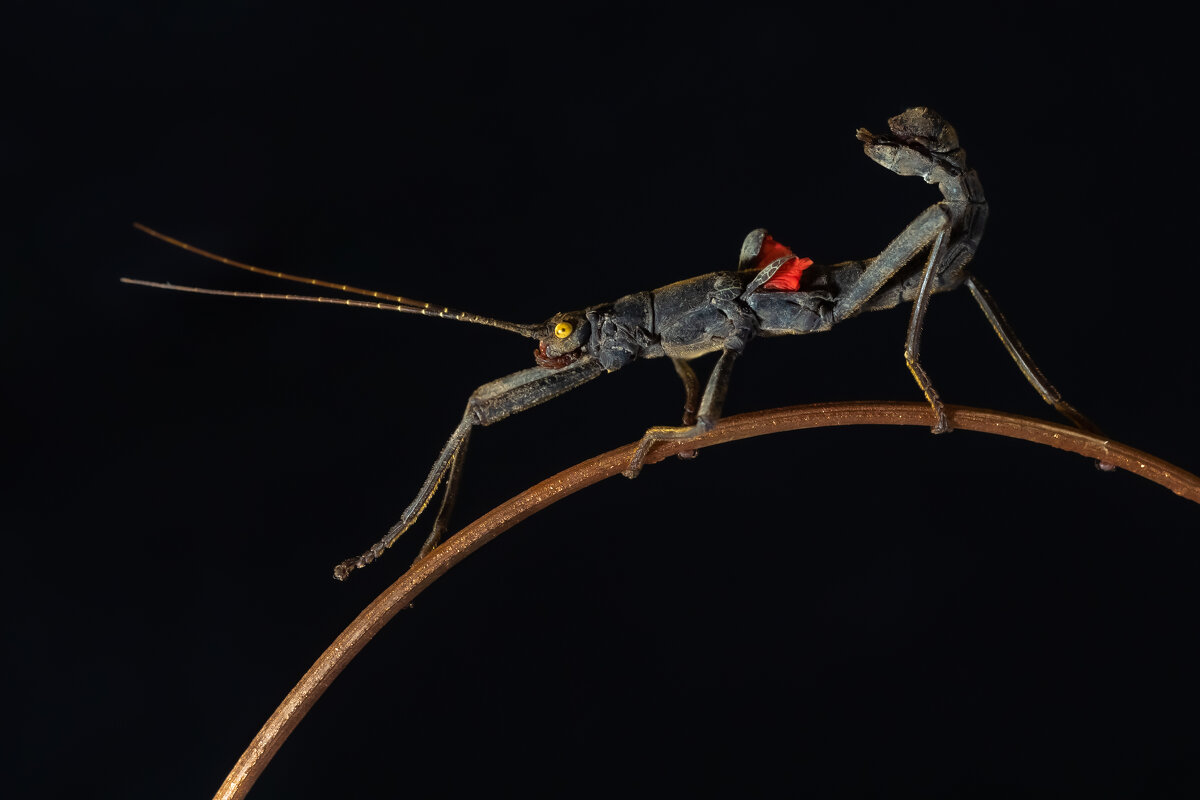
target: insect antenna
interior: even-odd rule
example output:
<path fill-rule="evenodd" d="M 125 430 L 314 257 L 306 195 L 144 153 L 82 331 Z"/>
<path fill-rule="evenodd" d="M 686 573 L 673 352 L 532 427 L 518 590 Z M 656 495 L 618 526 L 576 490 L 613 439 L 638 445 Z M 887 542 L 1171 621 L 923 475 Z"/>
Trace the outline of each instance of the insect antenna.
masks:
<path fill-rule="evenodd" d="M 386 293 L 263 268 L 241 262 L 204 250 L 135 222 L 134 227 L 140 231 L 183 250 L 232 267 L 280 279 L 371 297 L 383 303 L 307 295 L 216 290 L 126 278 L 121 278 L 121 282 L 155 288 L 211 295 L 325 303 L 419 314 L 488 326 L 538 339 L 541 325 L 523 325 Z"/>

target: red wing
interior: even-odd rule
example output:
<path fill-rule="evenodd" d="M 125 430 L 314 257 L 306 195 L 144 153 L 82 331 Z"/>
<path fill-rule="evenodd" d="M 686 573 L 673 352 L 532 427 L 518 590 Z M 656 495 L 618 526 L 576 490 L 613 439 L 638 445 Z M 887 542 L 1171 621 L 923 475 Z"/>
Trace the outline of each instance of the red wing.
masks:
<path fill-rule="evenodd" d="M 770 279 L 760 287 L 758 291 L 784 291 L 791 292 L 798 291 L 803 271 L 814 263 L 811 259 L 797 257 L 790 249 L 776 241 L 769 235 L 765 235 L 759 253 L 752 268 L 761 269 L 781 258 L 787 259 Z"/>

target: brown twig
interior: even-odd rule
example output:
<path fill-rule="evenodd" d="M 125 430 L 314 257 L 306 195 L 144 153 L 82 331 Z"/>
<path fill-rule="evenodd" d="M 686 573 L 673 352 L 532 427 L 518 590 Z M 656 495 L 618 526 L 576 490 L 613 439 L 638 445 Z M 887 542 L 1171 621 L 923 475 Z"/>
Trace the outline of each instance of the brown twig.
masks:
<path fill-rule="evenodd" d="M 504 503 L 460 531 L 409 570 L 361 612 L 317 660 L 262 727 L 214 796 L 220 800 L 243 798 L 285 740 L 337 676 L 379 630 L 434 581 L 476 549 L 532 514 L 583 488 L 620 473 L 634 452 L 634 443 L 580 463 L 540 483 Z M 1066 450 L 1119 467 L 1164 486 L 1187 499 L 1200 504 L 1200 478 L 1158 458 L 1080 430 L 1034 419 L 974 408 L 947 406 L 951 427 L 1021 439 Z M 934 418 L 927 403 L 866 403 L 858 402 L 799 406 L 768 410 L 726 418 L 702 438 L 684 442 L 662 442 L 655 446 L 644 463 L 655 463 L 684 450 L 692 450 L 755 436 L 808 428 L 854 425 L 903 425 L 930 426 Z"/>

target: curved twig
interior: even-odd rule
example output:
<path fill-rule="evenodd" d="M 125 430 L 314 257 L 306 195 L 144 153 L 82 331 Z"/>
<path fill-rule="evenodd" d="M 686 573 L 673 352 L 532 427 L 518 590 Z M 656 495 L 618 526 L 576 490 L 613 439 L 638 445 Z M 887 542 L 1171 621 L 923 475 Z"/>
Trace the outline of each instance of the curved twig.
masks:
<path fill-rule="evenodd" d="M 536 485 L 499 506 L 467 526 L 411 568 L 359 614 L 318 659 L 261 728 L 214 796 L 220 800 L 243 798 L 285 740 L 337 676 L 379 630 L 435 580 L 475 550 L 530 515 L 583 488 L 620 473 L 629 462 L 637 443 L 608 452 L 576 465 Z M 1080 430 L 1025 417 L 966 407 L 946 406 L 952 427 L 1020 439 L 1063 449 L 1119 467 L 1164 486 L 1184 498 L 1200 504 L 1200 477 L 1132 448 Z M 653 464 L 681 451 L 701 448 L 760 435 L 809 428 L 851 425 L 931 425 L 933 417 L 929 404 L 914 402 L 874 403 L 854 402 L 787 407 L 724 418 L 713 430 L 696 440 L 658 443 L 644 461 Z"/>

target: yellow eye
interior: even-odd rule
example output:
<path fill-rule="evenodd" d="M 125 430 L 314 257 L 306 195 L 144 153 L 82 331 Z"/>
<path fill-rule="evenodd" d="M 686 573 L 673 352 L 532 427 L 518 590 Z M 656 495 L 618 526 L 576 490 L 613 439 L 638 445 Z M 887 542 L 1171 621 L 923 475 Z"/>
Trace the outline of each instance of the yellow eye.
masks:
<path fill-rule="evenodd" d="M 555 327 L 554 332 L 555 338 L 564 339 L 570 336 L 573 331 L 573 326 L 567 322 L 560 322 Z"/>

